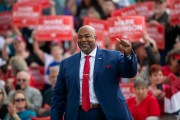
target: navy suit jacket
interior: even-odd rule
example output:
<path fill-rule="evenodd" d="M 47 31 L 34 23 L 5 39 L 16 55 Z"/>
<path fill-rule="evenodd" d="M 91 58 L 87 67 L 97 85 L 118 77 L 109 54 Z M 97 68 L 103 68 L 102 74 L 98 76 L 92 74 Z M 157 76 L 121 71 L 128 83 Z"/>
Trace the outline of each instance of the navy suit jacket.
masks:
<path fill-rule="evenodd" d="M 120 89 L 119 84 L 119 77 L 131 78 L 135 76 L 137 72 L 137 60 L 132 50 L 131 60 L 126 56 L 124 56 L 118 51 L 103 50 L 98 48 L 96 53 L 94 71 L 94 89 L 96 96 L 103 111 L 107 119 L 108 120 L 131 120 L 132 118 L 127 107 L 125 99 Z M 51 107 L 51 120 L 60 120 L 64 114 L 65 120 L 78 120 L 78 115 L 80 96 L 80 80 L 79 76 L 80 62 L 81 54 L 77 52 L 77 54 L 65 59 L 61 62 L 59 76 L 58 74 L 57 81 L 55 87 L 53 91 L 51 102 L 52 106 Z"/>

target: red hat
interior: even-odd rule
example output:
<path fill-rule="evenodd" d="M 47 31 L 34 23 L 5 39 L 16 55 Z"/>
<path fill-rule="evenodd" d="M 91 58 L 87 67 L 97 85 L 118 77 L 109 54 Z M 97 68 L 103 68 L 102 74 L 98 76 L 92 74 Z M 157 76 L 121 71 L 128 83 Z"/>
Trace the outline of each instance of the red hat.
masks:
<path fill-rule="evenodd" d="M 172 57 L 177 58 L 175 59 L 180 60 L 180 54 L 173 54 Z"/>

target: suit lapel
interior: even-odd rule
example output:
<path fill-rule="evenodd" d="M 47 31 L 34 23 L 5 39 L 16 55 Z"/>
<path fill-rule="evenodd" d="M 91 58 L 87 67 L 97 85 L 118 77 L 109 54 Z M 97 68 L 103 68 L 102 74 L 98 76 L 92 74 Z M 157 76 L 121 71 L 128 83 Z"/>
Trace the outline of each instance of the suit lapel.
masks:
<path fill-rule="evenodd" d="M 97 48 L 97 51 L 95 59 L 94 73 L 94 80 L 95 82 L 99 69 L 101 64 L 103 60 L 102 53 L 101 55 L 101 50 Z"/>
<path fill-rule="evenodd" d="M 79 76 L 80 64 L 80 56 L 81 56 L 79 52 L 76 56 L 75 60 L 74 61 L 74 72 L 77 85 L 78 89 L 79 91 L 80 89 L 80 80 Z M 72 65 L 72 67 L 73 67 L 73 66 Z"/>

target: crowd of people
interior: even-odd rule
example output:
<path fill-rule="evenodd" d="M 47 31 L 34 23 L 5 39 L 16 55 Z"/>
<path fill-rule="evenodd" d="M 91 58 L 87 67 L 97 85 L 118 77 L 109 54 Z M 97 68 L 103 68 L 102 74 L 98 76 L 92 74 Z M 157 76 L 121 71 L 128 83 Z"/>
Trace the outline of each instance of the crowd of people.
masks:
<path fill-rule="evenodd" d="M 12 25 L 12 29 L 5 31 L 0 31 L 0 120 L 29 120 L 34 117 L 45 117 L 50 116 L 52 92 L 56 82 L 60 67 L 61 61 L 66 58 L 79 52 L 76 40 L 77 39 L 76 32 L 83 24 L 84 17 L 88 17 L 96 19 L 100 19 L 104 20 L 108 19 L 113 11 L 117 10 L 130 5 L 150 0 L 74 0 L 49 0 L 51 4 L 50 8 L 42 10 L 44 15 L 72 15 L 74 18 L 74 31 L 72 31 L 73 36 L 73 40 L 58 41 L 54 40 L 50 41 L 40 41 L 36 40 L 35 35 L 36 32 L 30 27 L 21 28 L 15 25 Z M 155 41 L 145 31 L 142 37 L 142 42 L 136 42 L 131 44 L 138 61 L 138 71 L 136 76 L 132 79 L 120 78 L 120 83 L 134 83 L 135 96 L 131 98 L 127 99 L 126 103 L 134 119 L 135 120 L 144 120 L 152 117 L 163 118 L 164 115 L 172 115 L 174 116 L 180 112 L 180 107 L 178 93 L 180 89 L 180 25 L 171 25 L 169 21 L 169 11 L 165 0 L 151 0 L 155 2 L 154 13 L 147 21 L 148 23 L 153 24 L 159 23 L 164 25 L 165 29 L 165 49 L 159 50 Z M 11 11 L 17 0 L 0 0 L 0 12 Z M 40 87 L 37 84 L 36 78 L 42 76 L 34 76 L 30 69 L 33 68 L 38 68 L 43 67 L 43 81 Z M 117 50 L 122 51 L 120 47 L 116 43 L 112 43 L 107 37 L 105 43 L 105 49 Z"/>

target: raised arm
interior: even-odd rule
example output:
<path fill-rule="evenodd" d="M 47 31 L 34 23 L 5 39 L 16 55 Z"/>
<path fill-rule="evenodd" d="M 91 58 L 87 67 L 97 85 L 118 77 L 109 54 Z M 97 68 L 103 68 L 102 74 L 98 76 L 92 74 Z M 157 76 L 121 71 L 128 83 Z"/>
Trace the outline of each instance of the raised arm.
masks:
<path fill-rule="evenodd" d="M 76 15 L 77 8 L 76 1 L 77 0 L 69 0 L 67 3 L 68 11 L 69 9 L 72 15 Z"/>
<path fill-rule="evenodd" d="M 117 40 L 118 44 L 122 51 L 123 53 L 124 51 L 124 56 L 118 52 L 117 54 L 118 64 L 119 69 L 119 73 L 121 77 L 130 78 L 135 77 L 135 76 L 137 72 L 137 59 L 134 52 L 133 52 L 131 43 L 129 41 L 125 40 L 119 40 L 117 37 Z"/>
<path fill-rule="evenodd" d="M 31 36 L 34 42 L 33 43 L 33 48 L 34 52 L 43 63 L 45 62 L 44 54 L 46 54 L 40 49 L 38 41 L 35 39 L 35 31 L 33 31 L 32 36 Z"/>
<path fill-rule="evenodd" d="M 55 2 L 53 0 L 49 0 L 50 4 L 51 4 L 50 11 L 51 16 L 55 16 L 56 14 L 55 6 Z"/>
<path fill-rule="evenodd" d="M 14 38 L 9 38 L 11 37 L 7 38 L 6 37 L 6 41 L 3 47 L 2 52 L 2 58 L 7 61 L 8 59 L 9 61 L 9 56 L 7 50 L 8 46 L 12 43 L 13 39 Z"/>

